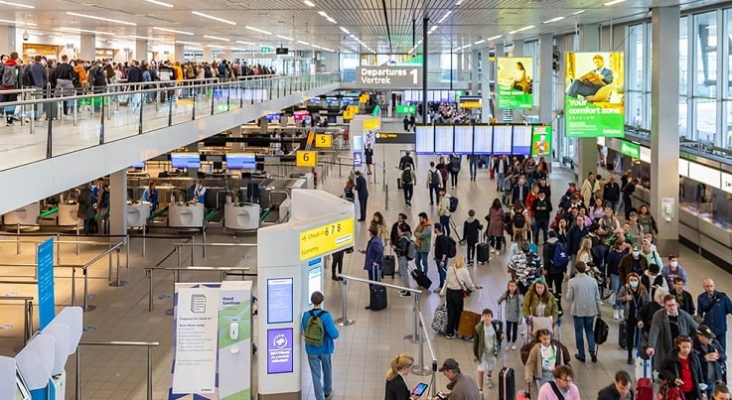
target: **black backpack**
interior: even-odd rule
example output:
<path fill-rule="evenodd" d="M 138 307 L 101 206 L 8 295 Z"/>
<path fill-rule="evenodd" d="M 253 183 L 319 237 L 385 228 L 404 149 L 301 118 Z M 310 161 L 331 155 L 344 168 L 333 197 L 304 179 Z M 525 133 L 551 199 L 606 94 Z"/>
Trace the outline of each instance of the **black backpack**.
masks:
<path fill-rule="evenodd" d="M 439 171 L 438 170 L 434 170 L 436 171 L 431 172 L 431 184 L 434 185 L 438 185 L 441 179 L 441 175 Z"/>
<path fill-rule="evenodd" d="M 94 74 L 93 81 L 93 86 L 105 86 L 106 84 L 106 74 L 104 70 L 100 67 L 98 67 L 95 72 Z"/>
<path fill-rule="evenodd" d="M 515 213 L 513 217 L 513 225 L 517 228 L 522 228 L 526 225 L 526 220 L 525 216 L 523 212 L 515 212 Z"/>
<path fill-rule="evenodd" d="M 402 172 L 401 184 L 402 182 L 403 186 L 405 184 L 412 184 L 412 174 L 411 170 L 406 170 Z"/>

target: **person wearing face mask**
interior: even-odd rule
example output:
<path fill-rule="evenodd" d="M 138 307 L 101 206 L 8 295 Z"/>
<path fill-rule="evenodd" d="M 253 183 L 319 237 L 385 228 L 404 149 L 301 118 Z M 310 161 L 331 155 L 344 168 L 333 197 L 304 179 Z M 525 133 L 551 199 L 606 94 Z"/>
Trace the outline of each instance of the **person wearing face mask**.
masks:
<path fill-rule="evenodd" d="M 645 351 L 648 356 L 654 357 L 654 367 L 668 378 L 667 371 L 664 364 L 673 350 L 678 350 L 678 346 L 674 344 L 674 338 L 678 339 L 679 336 L 688 336 L 697 331 L 698 324 L 689 314 L 682 310 L 678 310 L 678 305 L 674 296 L 670 294 L 666 294 L 663 299 L 663 305 L 665 310 L 657 312 L 653 315 L 648 340 L 649 347 Z M 689 350 L 692 344 L 689 343 Z"/>
<path fill-rule="evenodd" d="M 669 290 L 668 284 L 661 274 L 660 271 L 660 267 L 654 263 L 649 263 L 648 268 L 641 277 L 641 282 L 649 291 L 652 298 L 658 289 L 663 289 L 668 292 Z"/>
<path fill-rule="evenodd" d="M 627 281 L 628 274 L 631 272 L 636 272 L 640 277 L 648 268 L 648 262 L 645 257 L 641 257 L 640 252 L 640 248 L 637 246 L 633 246 L 631 253 L 623 257 L 620 263 L 619 268 L 619 272 L 621 281 Z"/>
<path fill-rule="evenodd" d="M 659 372 L 663 374 L 664 378 L 668 380 L 671 387 L 678 387 L 683 394 L 685 400 L 695 400 L 705 397 L 703 390 L 707 385 L 703 383 L 702 379 L 703 375 L 700 362 L 692 347 L 692 341 L 690 337 L 686 335 L 682 335 L 675 338 L 673 342 L 674 347 L 673 350 L 658 368 Z M 700 384 L 705 386 L 701 389 Z"/>
<path fill-rule="evenodd" d="M 638 274 L 631 272 L 628 276 L 627 282 L 619 291 L 617 297 L 617 303 L 624 306 L 623 315 L 626 322 L 627 361 L 630 366 L 634 363 L 633 350 L 637 340 L 637 335 L 643 323 L 639 320 L 638 316 L 639 312 L 650 300 L 648 292 L 644 286 L 640 283 L 640 279 Z"/>
<path fill-rule="evenodd" d="M 668 283 L 669 287 L 673 286 L 675 278 L 679 277 L 683 279 L 684 283 L 688 282 L 688 277 L 684 267 L 679 265 L 678 256 L 673 255 L 669 256 L 669 261 L 668 265 L 664 266 L 662 270 L 662 274 Z"/>

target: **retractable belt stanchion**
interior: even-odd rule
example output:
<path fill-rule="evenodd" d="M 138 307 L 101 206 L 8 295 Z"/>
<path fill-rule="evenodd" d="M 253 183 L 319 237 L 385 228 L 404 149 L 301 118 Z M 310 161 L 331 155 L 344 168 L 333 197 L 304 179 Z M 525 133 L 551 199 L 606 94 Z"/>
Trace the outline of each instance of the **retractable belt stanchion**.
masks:
<path fill-rule="evenodd" d="M 353 320 L 349 320 L 347 317 L 347 279 L 343 279 L 342 290 L 342 317 L 337 319 L 336 318 L 336 323 L 340 326 L 348 326 L 353 324 L 356 322 Z"/>

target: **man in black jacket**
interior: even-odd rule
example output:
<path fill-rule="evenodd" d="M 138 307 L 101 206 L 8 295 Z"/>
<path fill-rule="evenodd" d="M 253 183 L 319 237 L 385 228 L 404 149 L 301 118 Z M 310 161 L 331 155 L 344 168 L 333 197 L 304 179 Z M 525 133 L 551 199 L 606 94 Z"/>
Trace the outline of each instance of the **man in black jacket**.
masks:
<path fill-rule="evenodd" d="M 534 243 L 539 244 L 538 235 L 540 230 L 543 231 L 544 244 L 547 242 L 547 236 L 549 225 L 551 218 L 551 213 L 553 210 L 550 199 L 546 196 L 545 192 L 539 191 L 537 199 L 532 204 L 531 208 L 534 213 L 533 233 Z"/>
<path fill-rule="evenodd" d="M 411 227 L 407 223 L 407 215 L 403 213 L 398 213 L 398 221 L 394 223 L 391 229 L 390 236 L 390 244 L 392 249 L 395 250 L 395 248 L 398 244 L 400 237 L 398 230 L 398 226 L 401 224 L 404 224 L 407 231 L 412 233 Z"/>
<path fill-rule="evenodd" d="M 635 191 L 638 180 L 634 178 L 634 179 L 627 184 L 622 188 L 622 193 L 625 215 L 626 220 L 630 219 L 630 214 L 632 210 L 632 196 Z"/>
<path fill-rule="evenodd" d="M 634 393 L 631 389 L 631 379 L 629 373 L 625 371 L 618 371 L 615 375 L 614 382 L 610 385 L 601 390 L 598 394 L 598 400 L 634 400 Z"/>
<path fill-rule="evenodd" d="M 74 94 L 75 87 L 75 83 L 79 84 L 79 78 L 73 67 L 68 62 L 68 55 L 62 55 L 61 59 L 61 63 L 57 65 L 50 77 L 51 87 L 56 88 L 56 97 L 70 96 Z M 63 102 L 63 111 L 64 115 L 69 115 L 69 102 Z"/>
<path fill-rule="evenodd" d="M 603 198 L 606 206 L 611 207 L 614 213 L 617 211 L 617 207 L 620 197 L 620 186 L 615 182 L 615 178 L 612 174 L 609 179 L 609 182 L 604 185 Z"/>
<path fill-rule="evenodd" d="M 544 274 L 546 278 L 547 285 L 547 289 L 551 291 L 557 300 L 559 310 L 562 310 L 561 303 L 562 289 L 562 285 L 565 273 L 566 273 L 567 265 L 562 266 L 554 264 L 554 256 L 558 246 L 564 246 L 558 239 L 555 230 L 550 230 L 548 234 L 548 239 L 543 247 L 543 254 L 542 254 L 544 270 Z M 567 257 L 569 257 L 565 246 L 564 251 Z"/>
<path fill-rule="evenodd" d="M 358 221 L 365 222 L 366 215 L 368 195 L 369 195 L 366 179 L 362 175 L 361 171 L 356 171 L 355 174 L 356 178 L 355 183 L 355 189 L 357 192 L 360 208 L 360 212 Z"/>
<path fill-rule="evenodd" d="M 726 382 L 726 354 L 719 342 L 715 339 L 716 335 L 712 331 L 707 325 L 702 324 L 697 327 L 696 336 L 693 340 L 693 348 L 697 353 L 702 369 L 702 376 L 699 381 L 707 385 L 707 393 L 710 393 L 714 383 L 717 381 L 722 381 Z"/>

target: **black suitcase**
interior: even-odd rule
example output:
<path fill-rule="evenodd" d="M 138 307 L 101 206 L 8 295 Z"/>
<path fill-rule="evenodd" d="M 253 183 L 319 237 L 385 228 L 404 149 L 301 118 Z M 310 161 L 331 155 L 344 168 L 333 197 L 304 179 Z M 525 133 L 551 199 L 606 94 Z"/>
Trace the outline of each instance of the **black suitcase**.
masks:
<path fill-rule="evenodd" d="M 422 287 L 428 290 L 431 286 L 432 285 L 432 281 L 420 270 L 415 268 L 410 271 L 410 274 L 420 287 Z"/>
<path fill-rule="evenodd" d="M 627 324 L 625 320 L 621 320 L 619 324 L 619 344 L 621 348 L 626 349 L 627 349 L 628 345 L 627 344 Z"/>
<path fill-rule="evenodd" d="M 383 268 L 381 273 L 382 277 L 389 275 L 393 279 L 395 276 L 395 268 L 396 260 L 394 255 L 385 255 L 383 258 Z"/>
<path fill-rule="evenodd" d="M 387 308 L 387 299 L 386 288 L 382 286 L 370 285 L 370 301 L 369 305 L 371 311 L 378 311 Z"/>
<path fill-rule="evenodd" d="M 499 371 L 498 384 L 498 391 L 499 389 L 498 398 L 500 400 L 515 400 L 516 390 L 515 377 L 515 373 L 513 369 L 509 367 L 504 367 Z"/>
<path fill-rule="evenodd" d="M 490 246 L 486 243 L 478 243 L 476 246 L 476 260 L 477 262 L 482 264 L 487 263 L 489 262 L 490 254 Z"/>

